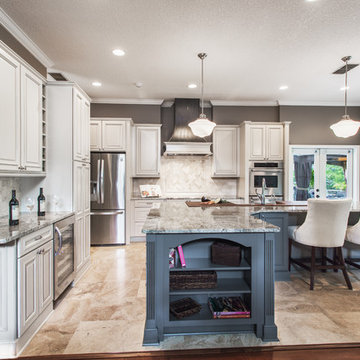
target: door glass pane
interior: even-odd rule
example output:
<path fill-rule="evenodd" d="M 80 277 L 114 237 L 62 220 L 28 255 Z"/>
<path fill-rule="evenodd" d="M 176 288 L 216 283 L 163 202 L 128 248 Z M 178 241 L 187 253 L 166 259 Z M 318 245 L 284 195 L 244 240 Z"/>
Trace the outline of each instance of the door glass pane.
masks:
<path fill-rule="evenodd" d="M 340 154 L 326 154 L 326 197 L 334 199 L 337 198 L 343 198 L 347 197 L 347 156 Z"/>
<path fill-rule="evenodd" d="M 293 201 L 305 201 L 309 198 L 314 198 L 314 168 L 315 158 L 314 154 L 293 155 Z"/>

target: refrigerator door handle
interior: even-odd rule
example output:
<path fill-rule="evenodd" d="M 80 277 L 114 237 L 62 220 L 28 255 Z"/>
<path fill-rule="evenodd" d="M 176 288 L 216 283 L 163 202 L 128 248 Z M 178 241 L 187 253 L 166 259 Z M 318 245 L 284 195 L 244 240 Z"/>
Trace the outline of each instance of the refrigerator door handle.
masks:
<path fill-rule="evenodd" d="M 104 202 L 104 161 L 105 160 L 101 159 L 101 163 L 100 178 L 100 203 L 103 204 Z"/>
<path fill-rule="evenodd" d="M 100 178 L 101 164 L 99 158 L 97 161 L 97 174 L 96 191 L 96 200 L 99 205 L 101 203 L 100 188 Z"/>
<path fill-rule="evenodd" d="M 91 212 L 90 215 L 120 215 L 124 213 L 123 209 L 118 211 L 103 211 Z"/>

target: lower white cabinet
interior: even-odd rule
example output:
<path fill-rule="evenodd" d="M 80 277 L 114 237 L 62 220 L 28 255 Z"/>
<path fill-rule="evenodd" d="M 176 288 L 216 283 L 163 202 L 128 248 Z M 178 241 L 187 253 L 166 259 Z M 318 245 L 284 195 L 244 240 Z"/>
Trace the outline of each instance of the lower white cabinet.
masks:
<path fill-rule="evenodd" d="M 21 337 L 24 333 L 34 322 L 53 300 L 53 241 L 51 239 L 18 259 L 18 336 Z M 34 239 L 38 235 L 34 232 Z"/>
<path fill-rule="evenodd" d="M 82 268 L 88 261 L 90 258 L 90 213 L 87 213 L 76 219 L 75 224 L 75 272 L 79 272 Z"/>

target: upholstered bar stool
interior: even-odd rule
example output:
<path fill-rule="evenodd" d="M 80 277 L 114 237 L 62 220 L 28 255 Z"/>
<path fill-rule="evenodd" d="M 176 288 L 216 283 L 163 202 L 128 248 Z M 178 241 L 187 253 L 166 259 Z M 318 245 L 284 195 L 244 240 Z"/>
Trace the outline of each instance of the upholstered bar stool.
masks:
<path fill-rule="evenodd" d="M 354 226 L 350 226 L 347 228 L 346 235 L 346 241 L 358 245 L 360 249 L 360 219 Z M 360 259 L 358 258 L 354 259 L 352 258 L 348 258 L 344 260 L 346 261 L 345 262 L 352 266 L 356 267 L 356 268 L 360 269 Z"/>
<path fill-rule="evenodd" d="M 321 270 L 326 271 L 327 269 L 342 270 L 347 286 L 351 290 L 352 286 L 346 270 L 344 259 L 342 253 L 342 247 L 344 243 L 349 213 L 352 201 L 351 199 L 334 200 L 320 199 L 308 199 L 307 203 L 308 209 L 305 221 L 301 226 L 289 226 L 289 272 L 292 263 L 296 264 L 310 272 L 310 290 L 314 289 L 314 276 L 315 270 Z M 294 242 L 301 244 L 311 248 L 311 257 L 310 266 L 306 265 L 303 261 L 291 258 L 291 249 Z M 316 259 L 315 254 L 317 248 L 321 249 L 321 265 L 316 264 Z M 326 251 L 329 247 L 334 249 L 334 256 L 332 260 L 326 256 Z M 331 264 L 327 266 L 327 261 Z"/>

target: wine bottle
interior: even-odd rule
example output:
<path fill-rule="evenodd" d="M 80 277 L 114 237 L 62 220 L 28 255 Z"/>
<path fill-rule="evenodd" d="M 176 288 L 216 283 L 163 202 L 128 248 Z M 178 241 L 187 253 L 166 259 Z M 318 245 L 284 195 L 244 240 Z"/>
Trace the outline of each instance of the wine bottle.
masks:
<path fill-rule="evenodd" d="M 12 190 L 12 197 L 9 203 L 9 225 L 11 226 L 18 225 L 19 223 L 19 202 L 16 198 L 16 190 Z"/>
<path fill-rule="evenodd" d="M 43 188 L 40 188 L 40 193 L 37 199 L 38 207 L 38 216 L 45 216 L 45 197 L 43 193 Z"/>

